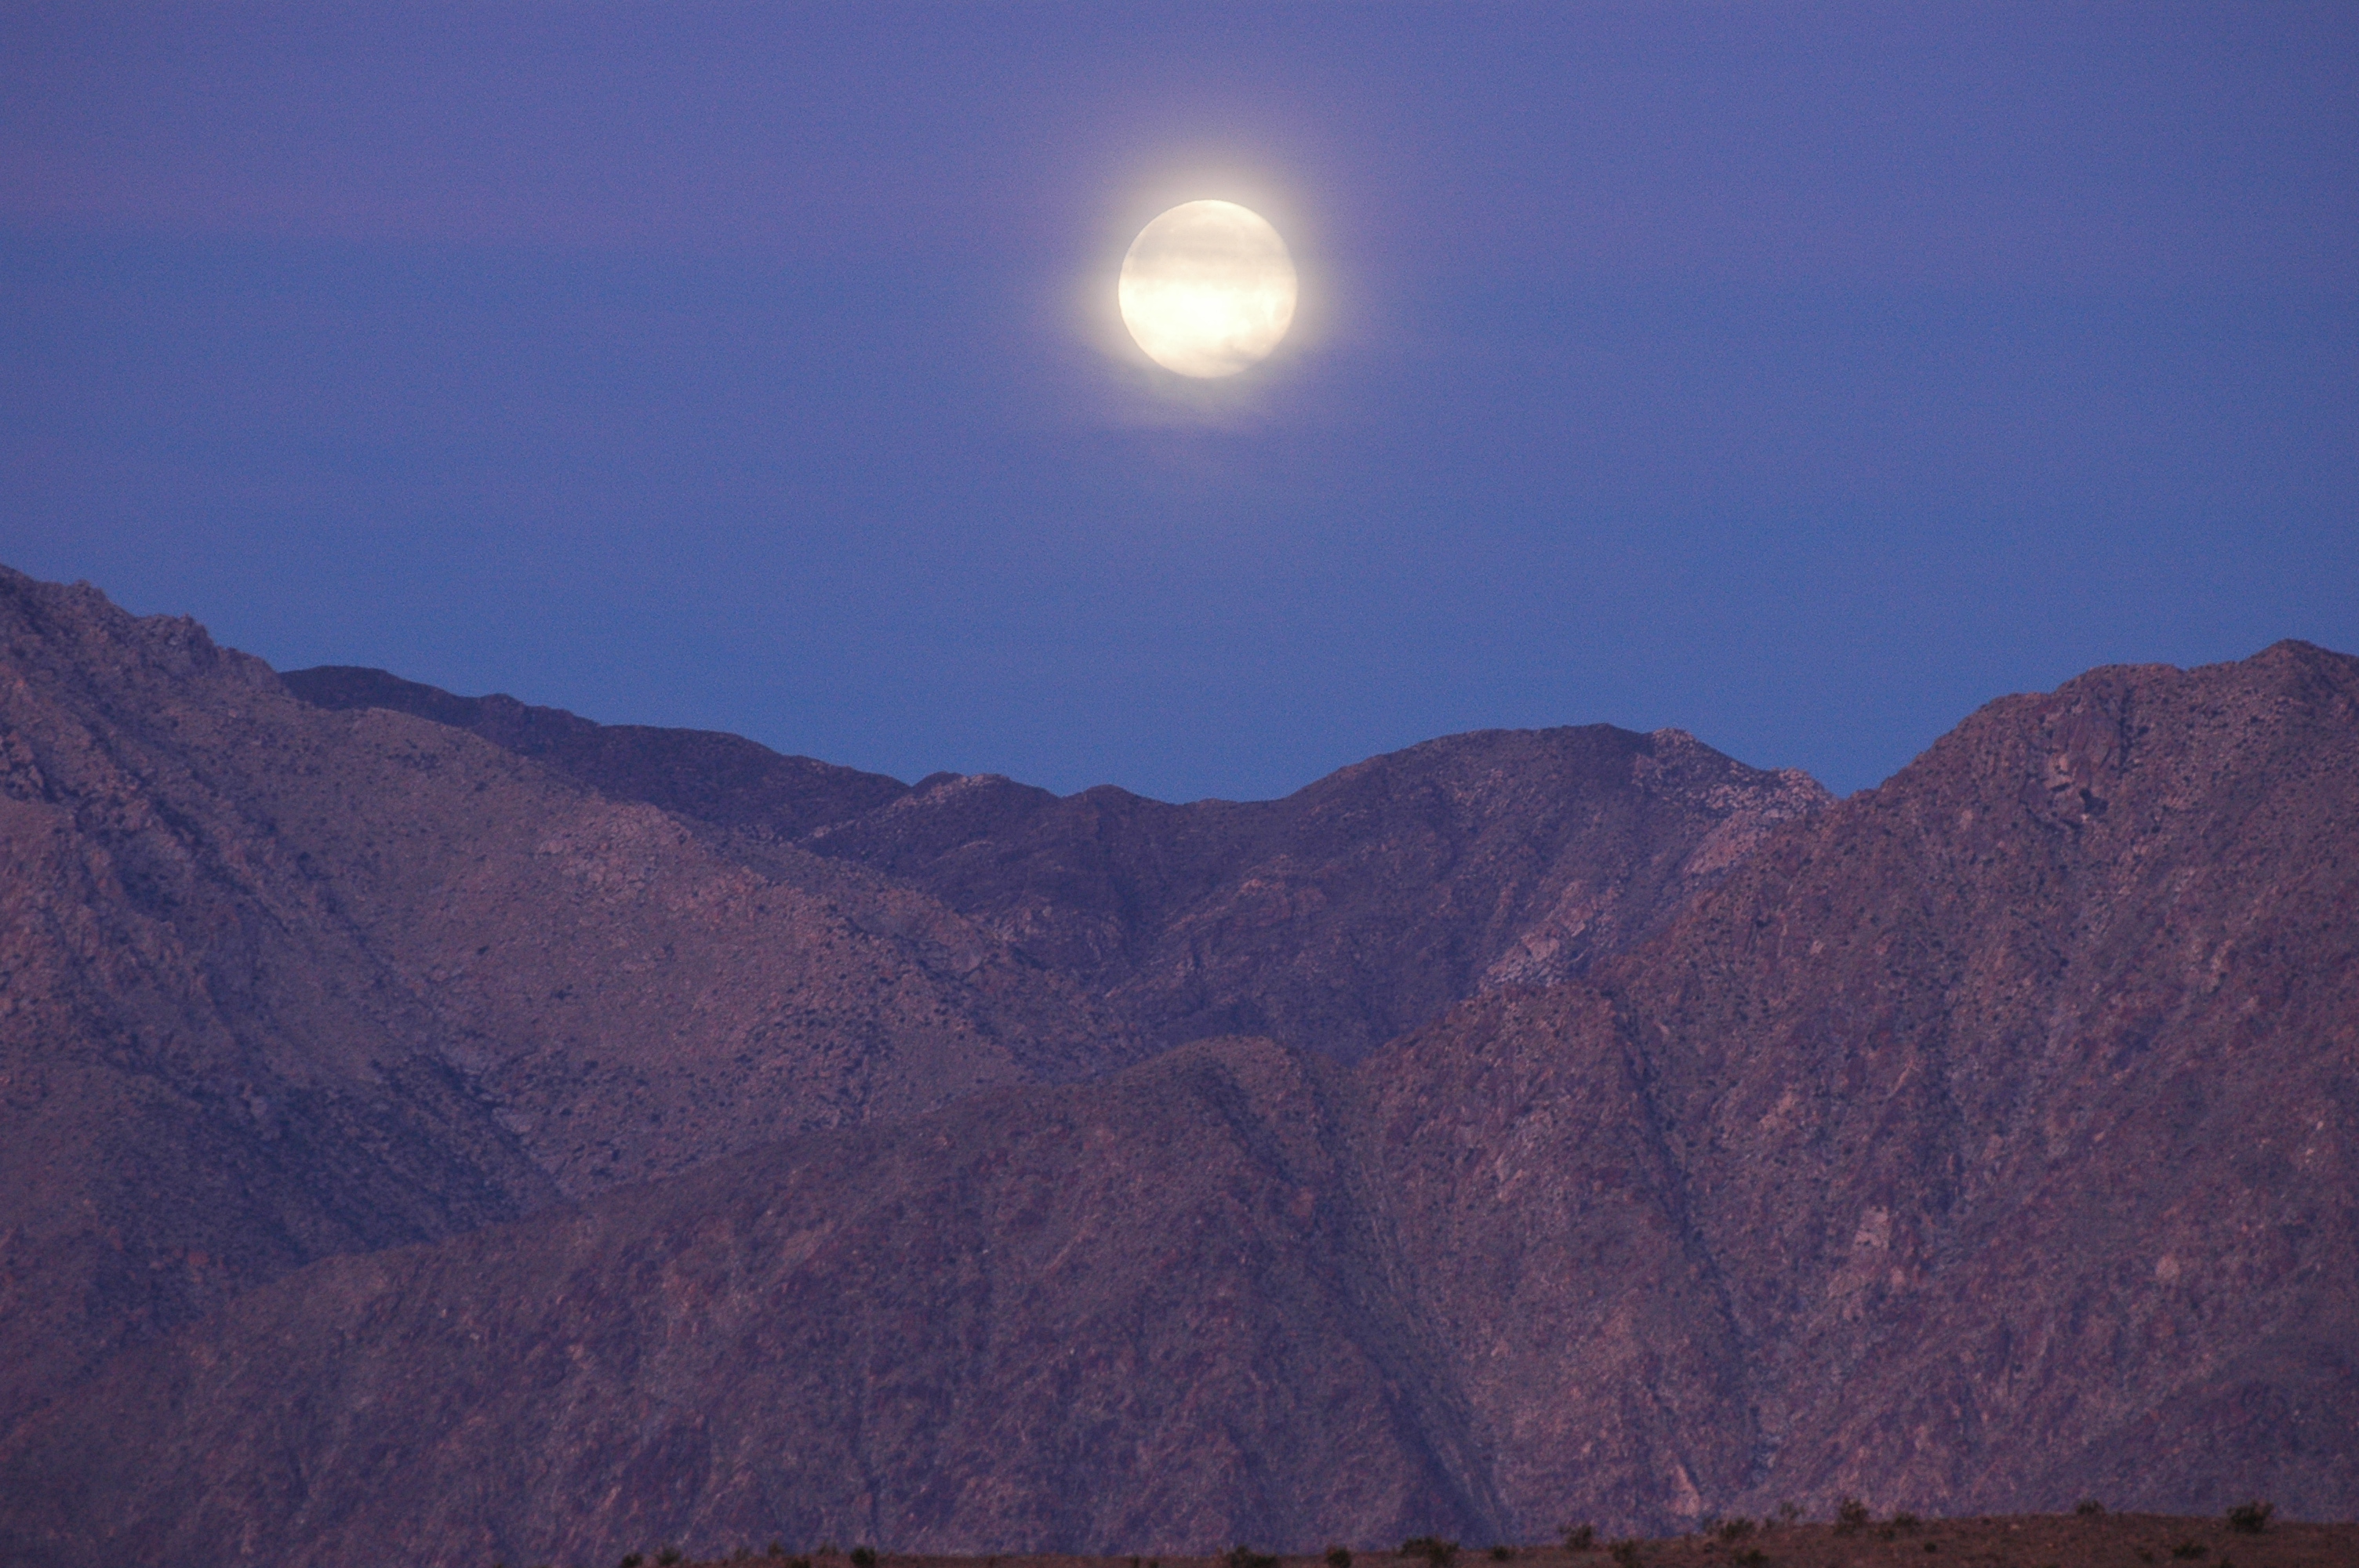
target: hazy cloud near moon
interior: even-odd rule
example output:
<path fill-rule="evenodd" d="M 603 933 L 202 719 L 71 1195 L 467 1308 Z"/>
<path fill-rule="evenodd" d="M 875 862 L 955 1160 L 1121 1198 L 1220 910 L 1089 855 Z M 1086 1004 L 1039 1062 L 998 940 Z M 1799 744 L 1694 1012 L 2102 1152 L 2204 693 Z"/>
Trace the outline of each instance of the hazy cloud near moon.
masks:
<path fill-rule="evenodd" d="M 1298 290 L 1297 272 L 1282 238 L 1265 219 L 1234 202 L 1193 200 L 1165 211 L 1143 229 L 1125 255 L 1116 291 L 1123 321 L 1141 349 L 1159 364 L 1182 375 L 1205 379 L 1233 375 L 1266 357 L 1286 335 L 1294 317 Z"/>

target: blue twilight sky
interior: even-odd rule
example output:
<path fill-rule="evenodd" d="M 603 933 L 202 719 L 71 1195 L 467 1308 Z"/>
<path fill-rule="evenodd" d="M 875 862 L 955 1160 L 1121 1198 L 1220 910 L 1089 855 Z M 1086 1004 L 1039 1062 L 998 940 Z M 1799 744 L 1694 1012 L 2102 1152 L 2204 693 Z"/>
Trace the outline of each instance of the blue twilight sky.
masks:
<path fill-rule="evenodd" d="M 2359 651 L 2359 5 L 2092 6 L 7 6 L 0 22 L 0 560 L 49 579 L 87 578 L 135 610 L 187 612 L 276 665 L 373 664 L 469 694 L 498 689 L 609 720 L 708 726 L 908 778 L 943 767 L 1180 797 L 1273 795 L 1361 756 L 1462 729 L 1596 721 L 1685 728 L 1737 756 L 1854 788 L 1880 780 L 1980 702 L 2110 662 L 2237 658 L 2286 635 Z M 1306 279 L 1297 333 L 1236 383 L 1181 384 L 1143 361 L 1114 317 L 1113 273 L 1133 232 L 1164 206 L 1201 196 L 1244 201 L 1278 224 Z"/>

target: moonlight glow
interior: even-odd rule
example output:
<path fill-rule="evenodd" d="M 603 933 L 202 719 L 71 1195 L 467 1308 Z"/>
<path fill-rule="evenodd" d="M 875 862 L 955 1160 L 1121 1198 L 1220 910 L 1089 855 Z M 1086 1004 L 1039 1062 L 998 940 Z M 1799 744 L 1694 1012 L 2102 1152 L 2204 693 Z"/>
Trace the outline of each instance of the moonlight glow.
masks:
<path fill-rule="evenodd" d="M 1266 357 L 1284 337 L 1294 317 L 1298 276 L 1285 243 L 1269 222 L 1245 207 L 1221 200 L 1196 200 L 1168 210 L 1142 229 L 1125 258 L 1116 292 L 1122 317 L 1136 342 L 1158 363 L 1182 375 L 1207 378 L 1232 375 Z"/>

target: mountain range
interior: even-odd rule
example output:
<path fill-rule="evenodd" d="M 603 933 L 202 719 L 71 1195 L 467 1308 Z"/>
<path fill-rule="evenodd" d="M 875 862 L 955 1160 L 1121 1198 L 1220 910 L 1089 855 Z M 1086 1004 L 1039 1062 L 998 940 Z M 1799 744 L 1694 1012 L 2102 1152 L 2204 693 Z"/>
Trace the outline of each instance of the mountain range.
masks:
<path fill-rule="evenodd" d="M 897 782 L 712 733 L 614 725 L 345 667 L 277 673 L 178 619 L 129 617 L 95 592 L 0 576 L 0 1533 L 26 1563 L 342 1563 L 397 1546 L 422 1563 L 610 1557 L 656 1541 L 871 1541 L 893 1550 L 1166 1552 L 1443 1536 L 1530 1541 L 1575 1518 L 1617 1532 L 1855 1496 L 1927 1514 L 2112 1504 L 2184 1510 L 2265 1494 L 2292 1515 L 2349 1517 L 2359 1500 L 2359 659 L 2291 642 L 2228 665 L 2113 667 L 1983 708 L 1882 786 L 1837 802 L 1802 774 L 1751 769 L 1681 733 L 1591 727 L 1453 736 L 1354 765 L 1277 802 L 1165 804 L 1107 787 L 1063 797 L 987 774 Z"/>

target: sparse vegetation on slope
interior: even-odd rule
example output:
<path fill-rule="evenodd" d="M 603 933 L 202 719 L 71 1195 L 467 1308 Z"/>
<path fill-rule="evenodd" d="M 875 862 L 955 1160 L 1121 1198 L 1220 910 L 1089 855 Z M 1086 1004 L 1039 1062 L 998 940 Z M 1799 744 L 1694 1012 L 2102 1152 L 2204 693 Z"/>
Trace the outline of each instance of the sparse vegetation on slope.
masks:
<path fill-rule="evenodd" d="M 1725 1519 L 1680 1536 L 1614 1541 L 1508 1546 L 1515 1559 L 1537 1568 L 1598 1568 L 1636 1563 L 1646 1568 L 2121 1568 L 2180 1560 L 2201 1562 L 2208 1568 L 2349 1568 L 2359 1562 L 2359 1523 L 2276 1523 L 2267 1504 L 2250 1504 L 2215 1519 L 2078 1510 L 2073 1514 L 1914 1519 L 1905 1527 L 1897 1515 L 1880 1529 L 1868 1521 L 1811 1523 Z M 1140 1568 L 1141 1560 L 1065 1555 L 953 1556 L 879 1552 L 875 1568 Z M 1333 1568 L 1340 1545 L 1321 1555 L 1261 1554 L 1242 1547 L 1216 1557 L 1169 1555 L 1154 1559 L 1154 1568 Z M 1449 1559 L 1453 1543 L 1434 1536 L 1406 1540 L 1393 1555 L 1426 1564 Z M 754 1554 L 742 1547 L 692 1564 L 741 1563 Z"/>

